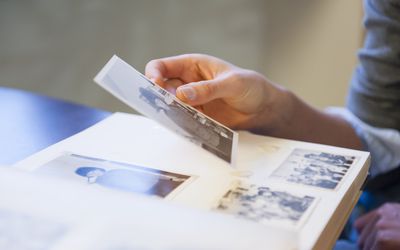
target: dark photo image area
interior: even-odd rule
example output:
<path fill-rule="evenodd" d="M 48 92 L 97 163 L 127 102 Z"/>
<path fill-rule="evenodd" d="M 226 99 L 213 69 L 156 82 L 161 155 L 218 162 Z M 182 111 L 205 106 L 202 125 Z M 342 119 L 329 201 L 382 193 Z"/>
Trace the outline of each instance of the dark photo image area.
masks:
<path fill-rule="evenodd" d="M 164 171 L 146 167 L 102 159 L 67 153 L 58 157 L 35 170 L 35 173 L 49 175 L 59 177 L 91 186 L 95 186 L 113 189 L 126 192 L 136 193 L 164 198 L 180 186 L 192 176 L 190 176 Z"/>
<path fill-rule="evenodd" d="M 272 221 L 276 221 L 280 223 L 285 223 L 291 225 L 296 225 L 303 215 L 311 205 L 314 200 L 314 197 L 308 196 L 301 196 L 292 194 L 288 192 L 275 190 L 268 187 L 252 185 L 241 185 L 228 191 L 220 201 L 217 210 L 242 218 L 261 223 L 267 223 Z"/>
<path fill-rule="evenodd" d="M 290 182 L 314 186 L 327 189 L 335 189 L 341 181 L 356 160 L 354 156 L 341 155 L 317 151 L 300 149 L 295 149 L 272 175 L 272 177 L 278 177 Z"/>
<path fill-rule="evenodd" d="M 201 147 L 228 162 L 232 162 L 233 132 L 210 119 L 199 111 L 186 105 L 176 101 L 171 94 L 155 85 L 151 85 L 145 88 L 141 87 L 139 88 L 140 96 L 139 98 L 150 106 L 156 111 L 158 115 L 162 115 L 169 119 L 174 125 L 175 131 L 182 134 L 195 143 L 201 145 Z"/>

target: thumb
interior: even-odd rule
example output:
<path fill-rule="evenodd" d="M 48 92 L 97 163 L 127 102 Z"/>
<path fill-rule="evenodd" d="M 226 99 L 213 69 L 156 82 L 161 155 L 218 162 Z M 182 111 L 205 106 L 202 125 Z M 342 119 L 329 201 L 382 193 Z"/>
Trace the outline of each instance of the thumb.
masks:
<path fill-rule="evenodd" d="M 195 106 L 202 105 L 207 103 L 222 96 L 223 89 L 221 88 L 222 84 L 221 80 L 214 79 L 210 80 L 189 83 L 181 86 L 177 89 L 176 94 L 179 99 L 190 105 Z"/>

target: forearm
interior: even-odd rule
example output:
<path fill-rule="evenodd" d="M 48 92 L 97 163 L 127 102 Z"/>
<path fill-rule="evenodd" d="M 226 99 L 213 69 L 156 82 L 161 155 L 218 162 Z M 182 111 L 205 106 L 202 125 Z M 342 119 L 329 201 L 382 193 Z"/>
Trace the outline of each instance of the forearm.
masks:
<path fill-rule="evenodd" d="M 351 125 L 346 120 L 339 116 L 321 111 L 312 107 L 303 101 L 290 91 L 283 89 L 277 101 L 280 109 L 275 111 L 279 112 L 279 114 L 273 114 L 267 111 L 262 114 L 261 121 L 268 116 L 269 121 L 273 116 L 273 122 L 269 122 L 269 126 L 259 127 L 255 129 L 258 133 L 284 138 L 319 143 L 356 149 L 362 149 L 362 142 Z"/>

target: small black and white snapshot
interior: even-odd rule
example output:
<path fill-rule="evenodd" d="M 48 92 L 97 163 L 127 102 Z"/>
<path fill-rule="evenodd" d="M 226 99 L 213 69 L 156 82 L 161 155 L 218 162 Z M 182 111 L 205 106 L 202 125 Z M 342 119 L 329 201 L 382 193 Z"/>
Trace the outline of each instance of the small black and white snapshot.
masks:
<path fill-rule="evenodd" d="M 128 64 L 116 56 L 114 56 L 99 73 L 94 80 L 101 86 L 121 100 L 142 114 L 158 122 L 169 129 L 179 134 L 220 158 L 234 165 L 238 136 L 236 132 L 213 120 L 196 109 L 182 102 L 173 95 L 148 79 L 143 75 Z"/>
<path fill-rule="evenodd" d="M 240 185 L 228 191 L 220 201 L 217 207 L 217 210 L 229 214 L 263 224 L 278 223 L 279 225 L 296 226 L 313 203 L 316 198 L 309 196 L 292 194 L 288 192 L 279 190 L 275 190 L 269 187 L 253 185 L 241 184 Z"/>
<path fill-rule="evenodd" d="M 139 88 L 140 94 L 140 99 L 151 106 L 161 116 L 166 117 L 163 119 L 168 119 L 174 124 L 173 129 L 195 143 L 201 145 L 201 147 L 221 158 L 227 162 L 231 162 L 232 154 L 233 132 L 218 124 L 200 112 L 194 109 L 189 106 L 175 100 L 172 94 L 149 82 L 151 85 L 145 88 L 141 87 Z"/>
<path fill-rule="evenodd" d="M 301 149 L 295 149 L 281 165 L 278 169 L 274 171 L 271 177 L 275 177 L 282 178 L 290 182 L 314 186 L 326 189 L 335 189 L 346 174 L 356 159 L 356 156 L 351 156 L 335 154 L 311 150 Z"/>
<path fill-rule="evenodd" d="M 159 170 L 147 167 L 97 158 L 85 156 L 69 153 L 65 153 L 43 165 L 33 172 L 37 174 L 49 175 L 53 177 L 58 177 L 83 184 L 85 186 L 93 188 L 107 188 L 115 190 L 165 198 L 189 180 L 191 176 Z"/>

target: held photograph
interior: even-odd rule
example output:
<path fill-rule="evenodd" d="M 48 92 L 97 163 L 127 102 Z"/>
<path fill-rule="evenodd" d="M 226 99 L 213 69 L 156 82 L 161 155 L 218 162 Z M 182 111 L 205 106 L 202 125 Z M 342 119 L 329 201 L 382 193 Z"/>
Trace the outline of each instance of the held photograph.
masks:
<path fill-rule="evenodd" d="M 196 109 L 178 100 L 175 96 L 149 80 L 143 75 L 115 55 L 100 72 L 95 79 L 98 84 L 114 95 L 132 108 L 146 116 L 158 122 L 162 125 L 193 142 L 214 155 L 233 165 L 236 157 L 235 152 L 238 136 L 236 132 L 213 120 Z"/>
<path fill-rule="evenodd" d="M 335 189 L 344 177 L 352 165 L 356 161 L 356 157 L 352 156 L 342 155 L 303 149 L 294 149 L 284 162 L 273 173 L 271 177 L 281 178 L 289 182 L 313 186 L 326 189 Z"/>
<path fill-rule="evenodd" d="M 264 186 L 259 186 L 252 184 L 245 184 L 241 183 L 227 192 L 219 202 L 216 210 L 218 211 L 263 224 L 274 223 L 294 227 L 299 226 L 301 220 L 306 216 L 304 215 L 308 210 L 315 200 L 315 198 L 310 196 L 292 194 L 286 191 L 278 190 Z"/>
<path fill-rule="evenodd" d="M 88 187 L 103 188 L 111 189 L 120 191 L 164 198 L 170 195 L 180 187 L 183 188 L 183 183 L 187 184 L 191 176 L 159 170 L 147 167 L 107 160 L 69 153 L 65 153 L 36 169 L 33 173 L 47 175 L 61 178 L 80 183 Z"/>

